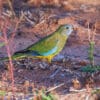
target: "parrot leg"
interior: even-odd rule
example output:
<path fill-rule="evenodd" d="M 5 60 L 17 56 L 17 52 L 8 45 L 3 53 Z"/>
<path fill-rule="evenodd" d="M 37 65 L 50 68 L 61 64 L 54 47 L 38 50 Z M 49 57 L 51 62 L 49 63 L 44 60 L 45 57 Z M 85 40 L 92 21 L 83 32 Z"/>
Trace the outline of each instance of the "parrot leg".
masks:
<path fill-rule="evenodd" d="M 36 56 L 36 58 L 43 61 L 44 63 L 46 61 L 46 57 L 44 56 Z"/>
<path fill-rule="evenodd" d="M 51 63 L 53 56 L 51 55 L 52 56 L 47 56 L 47 58 L 46 58 L 49 63 Z"/>
<path fill-rule="evenodd" d="M 41 61 L 48 61 L 50 64 L 52 60 L 52 58 L 55 56 L 51 55 L 49 56 L 38 56 L 36 57 L 43 60 Z"/>

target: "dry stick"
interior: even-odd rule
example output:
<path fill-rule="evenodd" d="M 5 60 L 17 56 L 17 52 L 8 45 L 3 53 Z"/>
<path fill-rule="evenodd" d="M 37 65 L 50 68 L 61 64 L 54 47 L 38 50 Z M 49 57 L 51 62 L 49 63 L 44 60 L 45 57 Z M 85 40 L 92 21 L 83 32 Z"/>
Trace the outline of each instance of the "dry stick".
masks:
<path fill-rule="evenodd" d="M 10 8 L 12 12 L 12 13 L 15 17 L 15 13 L 13 9 L 12 4 L 10 0 L 7 0 Z"/>
<path fill-rule="evenodd" d="M 62 68 L 58 68 L 57 70 L 53 72 L 50 76 L 50 78 L 53 78 L 61 69 Z"/>
<path fill-rule="evenodd" d="M 2 33 L 3 34 L 2 30 L 4 29 L 4 23 L 1 23 L 0 30 Z M 0 39 L 1 41 L 5 41 L 5 40 L 2 36 L 1 34 Z"/>
<path fill-rule="evenodd" d="M 95 41 L 96 29 L 96 24 L 95 22 L 93 33 L 92 41 Z"/>
<path fill-rule="evenodd" d="M 24 12 L 22 12 L 24 16 L 24 17 L 30 24 L 34 25 L 34 21 L 30 20 L 27 16 L 25 16 Z M 38 27 L 40 25 L 44 24 L 46 21 L 46 19 L 44 19 L 38 23 L 34 26 L 34 28 Z M 52 15 L 47 18 L 48 19 L 52 17 L 56 15 Z M 32 32 L 33 32 L 33 31 L 32 30 Z"/>
<path fill-rule="evenodd" d="M 12 85 L 12 90 L 14 94 L 14 76 L 13 69 L 14 71 L 13 66 L 11 55 L 10 49 L 8 41 L 6 32 L 6 28 L 8 24 L 9 23 L 6 23 L 5 28 L 3 30 L 4 37 L 4 41 L 6 45 L 6 48 L 9 60 L 9 64 L 8 67 L 10 71 L 11 75 Z"/>
<path fill-rule="evenodd" d="M 13 41 L 15 34 L 16 30 L 17 32 L 18 27 L 24 16 L 22 12 L 20 19 L 19 18 L 19 22 L 18 20 L 15 26 L 15 28 L 11 37 L 11 41 Z"/>
<path fill-rule="evenodd" d="M 2 7 L 3 3 L 2 5 L 3 0 L 0 0 L 0 15 L 2 11 Z"/>
<path fill-rule="evenodd" d="M 26 17 L 23 11 L 22 10 L 22 14 L 23 14 L 25 19 L 32 25 L 34 25 L 34 21 L 30 20 L 27 16 Z M 39 25 L 41 23 L 40 21 Z M 44 21 L 44 20 L 43 19 L 43 21 Z M 37 25 L 38 25 L 38 24 L 37 23 Z M 36 28 L 36 25 L 35 26 Z"/>
<path fill-rule="evenodd" d="M 21 11 L 21 13 L 26 20 L 33 25 L 34 22 L 31 20 L 26 16 L 25 15 L 23 11 Z"/>
<path fill-rule="evenodd" d="M 4 41 L 4 38 L 0 36 L 0 40 L 3 41 Z"/>
<path fill-rule="evenodd" d="M 8 12 L 2 12 L 2 14 L 8 17 L 11 17 L 12 16 L 12 12 L 10 11 Z"/>
<path fill-rule="evenodd" d="M 24 16 L 24 14 L 22 12 L 21 15 L 18 22 L 17 21 L 15 28 L 15 32 L 18 28 L 18 27 Z"/>
<path fill-rule="evenodd" d="M 11 80 L 12 80 L 12 90 L 14 95 L 14 73 L 13 72 L 14 69 L 13 69 L 13 63 L 12 64 L 11 51 L 10 51 L 10 47 L 9 47 L 9 40 L 7 39 L 7 33 L 6 33 L 6 29 L 8 24 L 8 20 L 7 23 L 6 23 L 5 28 L 3 27 L 3 34 L 4 34 L 4 38 L 3 37 L 0 37 L 1 40 L 3 40 L 5 43 L 6 44 L 6 50 L 7 50 L 8 58 L 9 58 L 9 65 L 8 65 L 8 68 L 11 74 Z M 17 30 L 18 26 L 21 21 L 22 20 L 23 16 L 20 17 L 20 20 L 16 23 L 16 26 L 14 32 L 13 33 L 15 33 L 16 30 Z M 14 38 L 15 34 L 12 35 L 12 40 L 13 40 L 13 38 Z M 3 26 L 4 26 L 4 25 Z"/>
<path fill-rule="evenodd" d="M 90 37 L 91 39 L 90 34 L 91 36 L 90 31 L 89 22 L 87 22 L 88 28 L 88 39 L 89 43 L 91 40 Z"/>
<path fill-rule="evenodd" d="M 28 18 L 28 17 L 24 15 L 24 18 L 32 25 L 34 25 L 34 22 Z"/>
<path fill-rule="evenodd" d="M 50 92 L 64 85 L 64 83 L 63 83 L 59 85 L 49 89 L 49 90 L 46 91 L 46 93 Z"/>
<path fill-rule="evenodd" d="M 6 48 L 7 49 L 8 58 L 9 58 L 9 66 L 8 66 L 11 73 L 11 79 L 12 79 L 12 90 L 14 95 L 14 74 L 13 71 L 14 71 L 14 68 L 13 68 L 12 57 L 11 57 L 11 51 L 10 51 L 9 42 L 7 38 L 7 35 L 6 35 L 6 30 L 4 30 L 4 40 L 5 40 Z M 17 30 L 18 26 L 23 18 L 23 15 L 21 15 L 20 20 L 17 22 L 11 40 L 13 41 L 15 35 L 16 30 Z M 7 23 L 8 24 L 8 23 Z M 6 25 L 7 26 L 7 25 Z M 6 28 L 5 28 L 6 29 Z"/>
<path fill-rule="evenodd" d="M 75 89 L 69 91 L 72 92 L 76 93 L 79 92 L 88 92 L 88 90 L 84 88 L 85 89 L 77 90 Z M 100 87 L 96 87 L 92 89 L 92 91 L 100 89 Z"/>
<path fill-rule="evenodd" d="M 23 18 L 23 16 L 22 14 L 19 20 L 20 21 L 17 21 L 15 28 L 12 35 L 10 40 L 11 40 L 12 43 L 14 41 L 15 33 L 17 30 L 19 25 Z M 15 47 L 15 46 L 14 45 L 14 47 Z M 13 50 L 14 52 L 14 49 Z"/>

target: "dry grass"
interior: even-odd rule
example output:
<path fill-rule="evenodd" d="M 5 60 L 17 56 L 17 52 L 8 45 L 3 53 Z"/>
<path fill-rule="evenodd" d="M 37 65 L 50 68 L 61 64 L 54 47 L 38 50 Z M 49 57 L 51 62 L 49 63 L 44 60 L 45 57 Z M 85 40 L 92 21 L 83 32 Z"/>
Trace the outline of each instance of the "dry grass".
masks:
<path fill-rule="evenodd" d="M 53 5 L 51 4 L 55 5 L 59 5 L 58 6 L 63 4 L 63 2 L 73 3 L 74 4 L 83 3 L 88 4 L 99 5 L 100 3 L 100 1 L 98 0 L 76 0 L 78 1 L 72 0 L 29 0 L 28 3 L 32 5 L 39 5 L 37 6 L 42 5 Z"/>
<path fill-rule="evenodd" d="M 73 0 L 68 0 L 68 2 L 73 3 L 77 3 L 75 4 L 80 3 L 91 4 L 95 5 L 99 5 L 100 4 L 100 0 L 75 0 L 77 1 Z"/>

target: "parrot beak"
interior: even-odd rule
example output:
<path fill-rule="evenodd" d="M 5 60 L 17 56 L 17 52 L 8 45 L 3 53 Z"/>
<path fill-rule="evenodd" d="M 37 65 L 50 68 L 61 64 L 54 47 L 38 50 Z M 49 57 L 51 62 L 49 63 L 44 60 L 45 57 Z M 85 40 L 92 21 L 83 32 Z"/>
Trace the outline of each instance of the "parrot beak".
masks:
<path fill-rule="evenodd" d="M 75 30 L 75 28 L 72 24 L 72 29 Z"/>
<path fill-rule="evenodd" d="M 75 29 L 74 25 L 71 25 L 72 30 L 76 30 Z"/>
<path fill-rule="evenodd" d="M 73 26 L 73 30 L 75 31 L 79 28 L 77 26 Z"/>
<path fill-rule="evenodd" d="M 74 30 L 75 30 L 74 26 L 73 29 Z"/>

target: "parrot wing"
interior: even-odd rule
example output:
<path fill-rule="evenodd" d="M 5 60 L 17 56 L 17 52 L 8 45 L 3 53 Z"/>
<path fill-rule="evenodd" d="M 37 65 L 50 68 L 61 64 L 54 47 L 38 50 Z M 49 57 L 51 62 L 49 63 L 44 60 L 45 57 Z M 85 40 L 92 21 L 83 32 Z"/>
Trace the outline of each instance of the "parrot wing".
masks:
<path fill-rule="evenodd" d="M 56 52 L 58 48 L 57 45 L 59 41 L 58 39 L 52 36 L 51 37 L 45 38 L 41 40 L 33 45 L 31 45 L 31 46 L 27 48 L 27 51 L 31 52 L 31 54 L 32 52 L 34 56 L 34 54 L 38 55 L 47 56 L 52 54 Z"/>
<path fill-rule="evenodd" d="M 43 39 L 36 43 L 23 50 L 19 51 L 13 54 L 15 55 L 20 54 L 24 54 L 34 56 L 47 56 L 52 54 L 56 52 L 58 48 L 57 45 L 59 41 L 56 37 L 56 40 L 55 37 L 52 36 L 44 38 Z"/>

